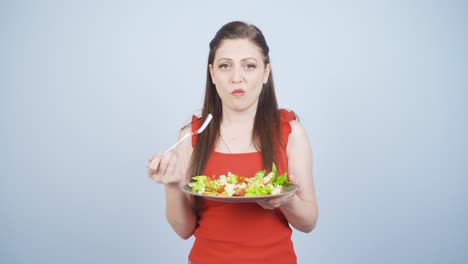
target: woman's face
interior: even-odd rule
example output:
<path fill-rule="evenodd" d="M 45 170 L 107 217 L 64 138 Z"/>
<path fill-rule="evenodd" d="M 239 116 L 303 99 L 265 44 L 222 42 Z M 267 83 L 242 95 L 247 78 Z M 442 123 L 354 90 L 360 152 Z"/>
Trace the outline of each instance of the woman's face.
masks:
<path fill-rule="evenodd" d="M 218 94 L 222 100 L 223 106 L 235 111 L 240 111 L 257 107 L 259 95 L 262 90 L 263 84 L 267 82 L 270 71 L 270 64 L 265 66 L 260 48 L 247 39 L 235 39 L 233 40 L 223 40 L 215 55 L 213 63 L 209 65 L 210 73 Z"/>

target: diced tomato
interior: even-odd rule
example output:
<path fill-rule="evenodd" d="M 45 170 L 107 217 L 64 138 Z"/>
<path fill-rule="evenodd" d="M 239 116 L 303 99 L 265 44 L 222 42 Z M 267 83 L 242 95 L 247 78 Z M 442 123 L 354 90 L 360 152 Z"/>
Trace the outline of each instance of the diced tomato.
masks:
<path fill-rule="evenodd" d="M 242 176 L 238 176 L 238 183 L 240 184 L 245 182 L 246 181 L 246 177 Z"/>
<path fill-rule="evenodd" d="M 223 193 L 225 188 L 225 185 L 221 185 L 223 186 L 219 186 L 219 187 L 216 191 L 219 193 Z"/>
<path fill-rule="evenodd" d="M 245 190 L 244 188 L 240 188 L 236 190 L 235 189 L 234 196 L 244 196 L 245 194 Z"/>

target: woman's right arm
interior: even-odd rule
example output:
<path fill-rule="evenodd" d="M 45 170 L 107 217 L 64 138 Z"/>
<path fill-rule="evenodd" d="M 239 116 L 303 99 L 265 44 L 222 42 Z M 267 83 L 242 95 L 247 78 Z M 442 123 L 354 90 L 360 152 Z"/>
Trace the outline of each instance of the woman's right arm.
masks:
<path fill-rule="evenodd" d="M 191 237 L 197 224 L 197 217 L 193 207 L 193 199 L 188 195 L 182 191 L 182 186 L 188 181 L 187 170 L 193 149 L 191 144 L 191 140 L 187 139 L 179 144 L 176 149 L 171 151 L 163 156 L 162 153 L 158 153 L 149 159 L 150 163 L 148 169 L 148 176 L 158 183 L 165 184 L 166 202 L 166 217 L 176 233 L 183 239 L 187 239 Z M 179 139 L 191 130 L 190 126 L 183 129 L 179 134 Z"/>

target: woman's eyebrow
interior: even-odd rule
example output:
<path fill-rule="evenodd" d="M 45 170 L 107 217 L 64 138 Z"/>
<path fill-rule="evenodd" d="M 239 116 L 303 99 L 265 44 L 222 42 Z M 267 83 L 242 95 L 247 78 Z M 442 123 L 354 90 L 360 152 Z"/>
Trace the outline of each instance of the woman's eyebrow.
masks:
<path fill-rule="evenodd" d="M 249 57 L 241 59 L 241 61 L 254 60 L 256 63 L 257 61 L 257 59 L 253 57 Z M 220 58 L 216 61 L 219 63 L 221 61 L 232 61 L 232 59 L 230 58 Z"/>
<path fill-rule="evenodd" d="M 217 62 L 224 61 L 232 61 L 232 59 L 228 58 L 221 58 L 217 60 Z"/>
<path fill-rule="evenodd" d="M 252 57 L 248 57 L 243 59 L 240 61 L 254 60 L 256 63 L 257 61 L 258 60 Z"/>

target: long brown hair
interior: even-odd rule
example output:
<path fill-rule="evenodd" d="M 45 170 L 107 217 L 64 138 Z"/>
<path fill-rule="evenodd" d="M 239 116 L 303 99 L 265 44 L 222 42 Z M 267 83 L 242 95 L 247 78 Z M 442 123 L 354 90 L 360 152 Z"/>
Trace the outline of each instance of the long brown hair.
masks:
<path fill-rule="evenodd" d="M 202 175 L 215 143 L 219 136 L 220 127 L 222 116 L 222 102 L 217 92 L 209 71 L 208 65 L 213 64 L 215 55 L 222 41 L 226 39 L 248 39 L 260 48 L 263 56 L 265 66 L 270 63 L 269 52 L 269 48 L 262 32 L 256 26 L 237 21 L 223 25 L 209 44 L 210 50 L 208 58 L 206 85 L 202 115 L 201 119 L 205 119 L 210 112 L 214 118 L 204 132 L 199 135 L 195 144 L 188 170 L 188 176 Z M 273 162 L 277 160 L 275 151 L 280 144 L 279 129 L 279 112 L 275 92 L 272 72 L 270 71 L 269 77 L 260 94 L 254 122 L 252 140 L 258 138 L 260 145 L 255 147 L 261 152 L 264 168 L 270 168 Z"/>

